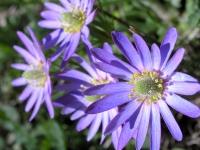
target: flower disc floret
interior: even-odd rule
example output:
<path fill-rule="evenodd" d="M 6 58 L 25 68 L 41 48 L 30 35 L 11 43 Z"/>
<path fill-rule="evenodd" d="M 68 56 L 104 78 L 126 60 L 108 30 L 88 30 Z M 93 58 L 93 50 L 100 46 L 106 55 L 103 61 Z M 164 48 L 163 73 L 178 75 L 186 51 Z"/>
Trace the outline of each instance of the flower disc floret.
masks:
<path fill-rule="evenodd" d="M 143 71 L 141 74 L 137 73 L 134 73 L 131 79 L 128 83 L 129 84 L 134 84 L 136 88 L 132 89 L 132 93 L 130 95 L 130 99 L 134 98 L 133 97 L 133 95 L 138 95 L 142 97 L 142 98 L 139 99 L 139 101 L 143 101 L 144 99 L 148 99 L 147 102 L 157 102 L 161 97 L 163 90 L 163 81 L 156 72 L 152 71 L 154 72 Z"/>
<path fill-rule="evenodd" d="M 47 77 L 46 73 L 44 72 L 42 68 L 43 68 L 44 65 L 41 63 L 39 63 L 35 68 L 32 64 L 31 67 L 32 69 L 27 70 L 23 72 L 22 77 L 24 77 L 24 79 L 28 82 L 31 87 L 35 88 L 44 87 Z"/>
<path fill-rule="evenodd" d="M 66 32 L 70 33 L 74 33 L 80 31 L 85 21 L 86 16 L 85 12 L 81 9 L 80 8 L 76 9 L 75 9 L 74 5 L 72 8 L 73 8 L 72 12 L 65 12 L 61 14 L 62 20 L 60 20 L 61 24 L 61 28 L 63 28 Z"/>

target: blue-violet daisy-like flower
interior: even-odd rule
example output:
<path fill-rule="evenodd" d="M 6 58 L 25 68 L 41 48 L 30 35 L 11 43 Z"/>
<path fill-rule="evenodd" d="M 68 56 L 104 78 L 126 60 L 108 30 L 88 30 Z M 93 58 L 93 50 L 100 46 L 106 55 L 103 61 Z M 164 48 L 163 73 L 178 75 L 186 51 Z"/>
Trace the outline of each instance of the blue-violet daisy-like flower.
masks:
<path fill-rule="evenodd" d="M 93 95 L 110 95 L 106 97 L 96 101 L 87 108 L 85 112 L 90 114 L 94 114 L 107 111 L 123 104 L 125 105 L 109 124 L 106 128 L 105 135 L 112 133 L 116 129 L 123 124 L 123 128 L 119 139 L 118 150 L 123 149 L 132 137 L 136 134 L 136 149 L 140 150 L 144 142 L 147 132 L 149 124 L 150 126 L 150 150 L 159 150 L 160 148 L 161 132 L 160 113 L 169 130 L 175 139 L 179 141 L 182 140 L 182 133 L 169 108 L 168 105 L 179 112 L 193 118 L 200 117 L 200 109 L 195 105 L 181 97 L 177 94 L 184 95 L 193 95 L 200 89 L 200 85 L 196 79 L 184 73 L 178 72 L 174 72 L 182 60 L 185 50 L 181 48 L 170 58 L 171 53 L 173 49 L 178 36 L 177 32 L 175 28 L 170 28 L 163 40 L 160 49 L 156 44 L 152 44 L 151 48 L 151 52 L 142 37 L 137 34 L 133 34 L 136 50 L 129 40 L 123 33 L 114 31 L 112 34 L 113 41 L 130 63 L 130 65 L 120 60 L 106 51 L 99 48 L 92 48 L 91 51 L 96 58 L 102 61 L 93 63 L 95 67 L 112 75 L 127 81 L 128 82 L 119 82 L 100 85 L 85 90 L 84 94 L 88 96 Z"/>
<path fill-rule="evenodd" d="M 52 61 L 56 60 L 65 48 L 65 51 L 63 57 L 63 61 L 61 65 L 62 69 L 65 66 L 66 62 L 71 56 L 75 51 L 78 45 L 80 38 L 81 34 L 85 36 L 87 38 L 89 35 L 89 29 L 87 25 L 92 22 L 96 14 L 97 10 L 97 9 L 92 12 L 91 11 L 95 0 L 60 0 L 61 4 L 65 7 L 62 7 L 54 3 L 50 2 L 46 2 L 45 5 L 48 10 L 44 10 L 41 14 L 41 15 L 45 20 L 40 21 L 38 24 L 42 27 L 52 29 L 56 29 L 56 30 L 52 32 L 46 37 L 42 40 L 43 50 L 47 50 L 60 43 L 61 42 L 60 46 L 59 47 L 56 52 L 52 55 L 51 60 Z"/>
<path fill-rule="evenodd" d="M 25 111 L 27 112 L 31 110 L 34 106 L 33 112 L 29 120 L 31 121 L 36 115 L 39 109 L 41 104 L 45 101 L 50 117 L 51 118 L 55 117 L 54 116 L 54 112 L 53 105 L 51 101 L 51 95 L 52 91 L 51 82 L 49 74 L 50 61 L 46 61 L 42 51 L 38 42 L 33 32 L 29 27 L 28 29 L 30 34 L 33 41 L 33 42 L 23 33 L 19 31 L 18 30 L 17 34 L 26 48 L 27 49 L 23 49 L 23 48 L 18 46 L 14 46 L 14 48 L 24 59 L 27 63 L 27 64 L 20 63 L 12 64 L 12 67 L 16 69 L 24 71 L 23 72 L 22 77 L 20 77 L 12 81 L 12 85 L 14 86 L 18 86 L 27 85 L 19 97 L 19 100 L 22 101 L 26 100 L 29 97 L 28 101 L 25 107 Z"/>
<path fill-rule="evenodd" d="M 73 113 L 71 116 L 71 120 L 79 119 L 76 127 L 77 131 L 85 130 L 90 125 L 89 133 L 88 131 L 87 141 L 90 141 L 95 135 L 99 129 L 102 123 L 102 129 L 101 144 L 105 138 L 103 133 L 106 127 L 111 120 L 116 116 L 117 112 L 117 108 L 114 108 L 99 114 L 85 114 L 85 110 L 88 106 L 94 102 L 99 99 L 107 96 L 108 95 L 94 96 L 85 96 L 81 93 L 88 88 L 97 85 L 103 84 L 114 83 L 118 81 L 116 78 L 112 78 L 109 74 L 103 72 L 93 67 L 77 54 L 73 54 L 72 57 L 74 59 L 89 73 L 87 74 L 78 70 L 70 69 L 66 69 L 61 73 L 55 74 L 54 76 L 60 79 L 70 82 L 71 83 L 58 85 L 54 89 L 65 91 L 68 91 L 68 93 L 58 98 L 53 102 L 54 106 L 58 107 L 62 107 L 62 114 L 66 115 Z M 121 127 L 120 127 L 112 133 L 112 141 L 115 148 L 117 148 L 118 140 L 121 131 Z M 97 60 L 90 54 L 89 50 L 92 46 L 88 40 L 82 37 L 90 59 L 90 62 L 97 62 Z M 112 52 L 110 47 L 106 42 L 104 45 L 104 50 L 108 52 L 108 53 Z"/>

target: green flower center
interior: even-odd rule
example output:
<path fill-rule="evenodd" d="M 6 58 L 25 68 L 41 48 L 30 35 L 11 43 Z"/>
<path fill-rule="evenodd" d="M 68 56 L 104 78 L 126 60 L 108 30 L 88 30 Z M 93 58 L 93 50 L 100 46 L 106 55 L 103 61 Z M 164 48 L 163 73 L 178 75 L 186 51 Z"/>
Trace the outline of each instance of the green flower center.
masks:
<path fill-rule="evenodd" d="M 76 7 L 72 6 L 72 10 L 73 8 L 72 12 L 65 12 L 61 14 L 62 20 L 60 20 L 61 24 L 61 28 L 63 28 L 66 32 L 70 33 L 74 33 L 80 31 L 85 21 L 86 16 L 85 12 L 83 12 L 80 8 L 76 9 L 74 8 Z"/>
<path fill-rule="evenodd" d="M 29 84 L 31 86 L 34 88 L 36 88 L 44 86 L 45 82 L 46 82 L 46 78 L 47 78 L 46 74 L 42 69 L 43 65 L 41 64 L 39 64 L 35 69 L 32 65 L 30 66 L 34 68 L 29 70 L 28 70 L 24 72 L 23 71 L 22 77 L 24 77 L 24 78 Z"/>
<path fill-rule="evenodd" d="M 152 72 L 144 71 L 140 74 L 136 73 L 134 73 L 131 79 L 128 83 L 129 84 L 133 84 L 136 86 L 132 90 L 129 96 L 131 100 L 135 94 L 135 96 L 139 96 L 142 98 L 140 98 L 136 101 L 140 101 L 140 102 L 146 99 L 147 99 L 147 103 L 153 102 L 157 102 L 162 96 L 163 88 L 163 80 L 159 78 L 158 74 L 156 72 Z"/>
<path fill-rule="evenodd" d="M 86 99 L 90 102 L 94 102 L 105 97 L 107 95 L 95 95 L 93 96 L 85 96 Z M 110 82 L 108 80 L 104 80 L 102 79 L 98 80 L 93 78 L 90 82 L 91 84 L 95 86 L 97 85 L 106 84 Z M 86 87 L 82 85 L 81 84 L 81 89 L 82 87 L 85 91 L 88 87 Z"/>

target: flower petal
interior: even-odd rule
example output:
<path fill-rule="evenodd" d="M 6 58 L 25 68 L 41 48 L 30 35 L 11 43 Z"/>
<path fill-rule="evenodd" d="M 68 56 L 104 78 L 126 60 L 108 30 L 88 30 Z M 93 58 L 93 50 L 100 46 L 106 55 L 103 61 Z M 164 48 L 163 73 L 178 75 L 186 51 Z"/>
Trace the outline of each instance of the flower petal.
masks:
<path fill-rule="evenodd" d="M 84 111 L 86 108 L 85 106 L 83 111 L 83 108 L 79 108 L 79 110 L 78 110 L 71 115 L 70 120 L 72 120 L 72 121 L 77 119 L 83 116 L 84 115 L 85 115 Z M 80 109 L 81 109 L 81 110 L 80 111 Z"/>
<path fill-rule="evenodd" d="M 77 47 L 80 40 L 80 32 L 75 32 L 77 33 L 73 34 L 69 45 L 67 47 L 64 53 L 63 58 L 64 61 L 67 61 L 75 51 Z"/>
<path fill-rule="evenodd" d="M 113 132 L 114 131 L 128 119 L 129 119 L 129 117 L 133 115 L 136 110 L 138 109 L 141 104 L 141 103 L 135 101 L 135 99 L 134 99 L 121 109 L 120 111 L 112 120 L 108 125 L 104 133 L 106 135 L 107 135 Z"/>
<path fill-rule="evenodd" d="M 155 44 L 152 44 L 151 51 L 152 49 L 152 57 L 153 69 L 158 70 L 160 69 L 160 66 L 161 56 L 159 47 Z"/>
<path fill-rule="evenodd" d="M 117 67 L 101 62 L 97 62 L 92 64 L 98 69 L 105 72 L 117 77 L 122 79 L 130 81 L 129 80 L 131 79 L 131 75 L 133 75 L 131 73 L 125 70 L 120 66 L 119 68 L 119 66 Z"/>
<path fill-rule="evenodd" d="M 62 15 L 57 12 L 49 10 L 44 10 L 46 11 L 42 11 L 41 14 L 42 17 L 47 20 L 58 20 L 62 18 L 61 16 Z"/>
<path fill-rule="evenodd" d="M 91 87 L 91 88 L 86 89 L 83 93 L 85 95 L 101 95 L 112 94 L 120 92 L 129 92 L 127 91 L 131 92 L 131 90 L 133 87 L 133 85 L 132 84 L 128 84 L 125 82 L 117 82 L 115 83 L 103 84 Z"/>
<path fill-rule="evenodd" d="M 46 106 L 50 116 L 50 118 L 53 118 L 54 116 L 54 110 L 52 102 L 50 96 L 48 94 L 44 97 L 46 98 L 45 103 L 46 101 Z"/>
<path fill-rule="evenodd" d="M 55 90 L 64 91 L 70 92 L 75 91 L 79 89 L 81 89 L 82 90 L 80 86 L 80 84 L 72 83 L 68 84 L 64 84 L 56 85 L 54 88 Z"/>
<path fill-rule="evenodd" d="M 83 130 L 89 126 L 96 116 L 97 115 L 87 115 L 89 114 L 86 115 L 80 119 L 78 123 L 77 122 L 76 130 L 79 131 Z"/>
<path fill-rule="evenodd" d="M 13 64 L 10 66 L 16 69 L 24 71 L 25 70 L 29 68 L 30 66 L 26 64 L 16 63 L 17 64 Z"/>
<path fill-rule="evenodd" d="M 161 45 L 160 49 L 161 55 L 161 59 L 160 68 L 163 69 L 161 68 L 165 67 L 165 65 L 167 62 L 170 56 L 172 51 L 174 48 L 178 35 L 176 28 L 173 27 L 169 29 L 164 38 Z"/>
<path fill-rule="evenodd" d="M 112 48 L 106 41 L 103 46 L 103 50 L 105 50 L 110 53 L 113 54 Z"/>
<path fill-rule="evenodd" d="M 42 20 L 38 22 L 38 25 L 41 27 L 51 29 L 56 29 L 61 27 L 59 26 L 61 26 L 59 21 L 49 20 Z"/>
<path fill-rule="evenodd" d="M 103 134 L 110 120 L 109 119 L 109 115 L 107 111 L 105 112 L 103 112 L 102 115 L 103 115 L 102 120 L 102 128 L 101 141 L 100 143 L 101 145 L 104 140 L 106 136 Z"/>
<path fill-rule="evenodd" d="M 170 76 L 172 77 L 170 77 L 172 81 L 181 81 L 194 82 L 198 82 L 198 80 L 189 75 L 186 74 L 181 72 L 175 72 Z"/>
<path fill-rule="evenodd" d="M 90 127 L 87 138 L 87 141 L 90 141 L 95 135 L 99 129 L 99 128 L 101 124 L 102 118 L 102 114 L 100 113 L 101 114 L 97 114 Z"/>
<path fill-rule="evenodd" d="M 134 67 L 136 67 L 139 71 L 144 70 L 144 69 L 141 59 L 136 50 L 133 46 L 129 39 L 123 34 L 123 33 L 114 31 L 111 33 L 112 37 L 112 38 L 114 42 L 119 49 L 128 60 L 133 66 Z"/>
<path fill-rule="evenodd" d="M 149 121 L 150 117 L 150 113 L 151 105 L 147 105 L 147 103 L 145 102 L 142 104 L 144 105 L 143 108 L 144 106 L 143 112 L 140 123 L 138 129 L 138 131 L 136 141 L 136 149 L 141 149 L 144 143 L 148 129 Z"/>
<path fill-rule="evenodd" d="M 168 128 L 172 135 L 177 141 L 181 141 L 182 139 L 182 133 L 179 127 L 179 126 L 173 116 L 170 110 L 164 101 L 160 99 L 157 103 L 159 108 L 159 110 Z"/>
<path fill-rule="evenodd" d="M 71 3 L 70 3 L 66 0 L 59 0 L 62 5 L 64 6 L 67 11 L 72 11 Z"/>
<path fill-rule="evenodd" d="M 68 39 L 68 41 L 71 37 L 71 34 L 68 34 L 61 29 L 58 29 L 52 32 L 48 35 L 42 39 L 41 44 L 43 45 L 42 48 L 43 50 L 47 50 L 51 48 L 59 43 L 64 39 Z M 65 42 L 69 42 L 67 41 L 65 40 Z"/>
<path fill-rule="evenodd" d="M 119 92 L 121 93 L 116 93 L 105 97 L 101 99 L 96 101 L 89 106 L 88 107 L 85 111 L 85 113 L 92 114 L 100 113 L 118 106 L 123 104 L 129 101 L 130 101 L 130 100 L 129 96 L 130 92 Z"/>
<path fill-rule="evenodd" d="M 91 51 L 94 56 L 101 61 L 105 63 L 107 63 L 111 65 L 116 67 L 121 68 L 131 73 L 139 72 L 136 69 L 131 66 L 120 59 L 116 57 L 111 53 L 105 50 L 98 48 L 92 48 Z"/>
<path fill-rule="evenodd" d="M 25 60 L 28 64 L 34 64 L 34 66 L 37 62 L 36 58 L 34 57 L 28 52 L 24 49 L 18 46 L 14 46 L 14 48 Z"/>
<path fill-rule="evenodd" d="M 91 66 L 91 65 L 88 64 L 83 58 L 76 54 L 73 54 L 71 58 L 75 59 L 79 64 L 80 65 L 90 74 L 93 78 L 98 79 L 98 76 L 96 72 Z"/>
<path fill-rule="evenodd" d="M 26 84 L 27 84 L 27 83 L 23 77 L 18 77 L 20 78 L 17 78 L 12 81 L 12 85 L 15 86 L 22 86 Z"/>
<path fill-rule="evenodd" d="M 90 24 L 94 19 L 98 10 L 97 7 L 93 12 L 89 14 L 90 15 L 86 17 L 85 24 L 86 25 Z"/>
<path fill-rule="evenodd" d="M 143 63 L 144 68 L 147 70 L 151 71 L 152 69 L 152 63 L 150 51 L 146 43 L 142 38 L 142 37 L 137 34 L 133 34 L 133 36 L 135 43 L 137 49 Z"/>
<path fill-rule="evenodd" d="M 185 82 L 179 81 L 181 82 L 177 81 L 173 81 L 175 82 L 170 82 L 168 86 L 167 87 L 167 91 L 170 92 L 178 94 L 187 95 L 193 95 L 198 92 L 200 88 L 200 84 L 196 83 L 189 82 Z"/>
<path fill-rule="evenodd" d="M 163 73 L 162 77 L 163 76 L 165 78 L 169 77 L 174 71 L 178 66 L 180 63 L 182 61 L 185 50 L 182 48 L 178 50 L 177 51 L 169 61 L 165 67 L 161 70 Z"/>
<path fill-rule="evenodd" d="M 26 102 L 25 111 L 28 112 L 32 109 L 32 108 L 36 102 L 40 93 L 40 91 L 38 90 L 36 90 L 32 92 L 32 94 L 29 99 L 27 103 Z"/>
<path fill-rule="evenodd" d="M 161 137 L 161 126 L 160 113 L 158 108 L 157 105 L 156 105 L 153 103 L 151 103 L 151 117 L 150 121 L 151 119 L 150 124 L 150 149 L 153 150 L 158 150 L 160 149 Z"/>
<path fill-rule="evenodd" d="M 199 107 L 198 107 L 190 102 L 186 100 L 175 94 L 171 93 L 172 94 L 167 94 L 166 99 L 166 103 L 174 109 L 183 114 L 192 118 L 196 118 L 200 116 L 200 111 Z"/>
<path fill-rule="evenodd" d="M 20 95 L 19 97 L 19 101 L 23 101 L 29 97 L 32 93 L 34 91 L 28 84 L 25 89 L 24 87 L 24 89 Z"/>
<path fill-rule="evenodd" d="M 84 25 L 81 31 L 82 33 L 85 37 L 86 38 L 88 38 L 90 34 L 90 32 L 89 28 L 85 25 Z"/>
<path fill-rule="evenodd" d="M 44 4 L 46 8 L 47 8 L 61 14 L 66 11 L 64 8 L 54 3 L 50 2 L 45 2 L 45 4 Z"/>

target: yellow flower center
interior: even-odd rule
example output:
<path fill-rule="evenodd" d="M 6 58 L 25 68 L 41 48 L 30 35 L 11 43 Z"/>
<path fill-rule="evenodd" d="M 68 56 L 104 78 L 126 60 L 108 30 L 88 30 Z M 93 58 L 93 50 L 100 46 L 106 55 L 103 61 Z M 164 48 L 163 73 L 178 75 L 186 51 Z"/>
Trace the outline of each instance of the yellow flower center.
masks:
<path fill-rule="evenodd" d="M 42 69 L 43 65 L 44 66 L 43 64 L 39 62 L 39 64 L 35 67 L 31 64 L 32 69 L 26 70 L 28 71 L 23 72 L 22 77 L 26 78 L 25 79 L 29 84 L 31 86 L 34 88 L 36 88 L 44 86 L 44 85 L 46 81 L 47 76 L 45 72 Z"/>
<path fill-rule="evenodd" d="M 77 8 L 77 10 L 73 5 L 72 7 L 72 12 L 65 12 L 61 14 L 62 20 L 60 20 L 61 24 L 61 28 L 63 28 L 66 32 L 70 33 L 74 33 L 80 31 L 85 21 L 86 15 L 84 11 L 83 12 L 81 8 Z"/>
<path fill-rule="evenodd" d="M 135 86 L 132 90 L 129 96 L 131 100 L 135 94 L 135 96 L 139 96 L 142 97 L 137 100 L 138 101 L 140 102 L 146 99 L 148 104 L 150 104 L 150 102 L 156 102 L 162 97 L 163 87 L 163 80 L 159 78 L 158 74 L 156 72 L 152 72 L 144 71 L 140 74 L 136 73 L 134 73 L 130 81 L 126 83 L 130 84 L 134 84 Z"/>
<path fill-rule="evenodd" d="M 96 85 L 107 84 L 110 82 L 107 80 L 102 79 L 98 80 L 94 78 L 89 82 L 93 85 L 96 86 Z M 85 96 L 86 99 L 90 102 L 94 102 L 100 99 L 101 99 L 107 95 L 94 95 L 92 96 Z M 82 87 L 85 91 L 88 87 L 86 87 L 82 85 L 81 84 L 81 89 Z"/>

